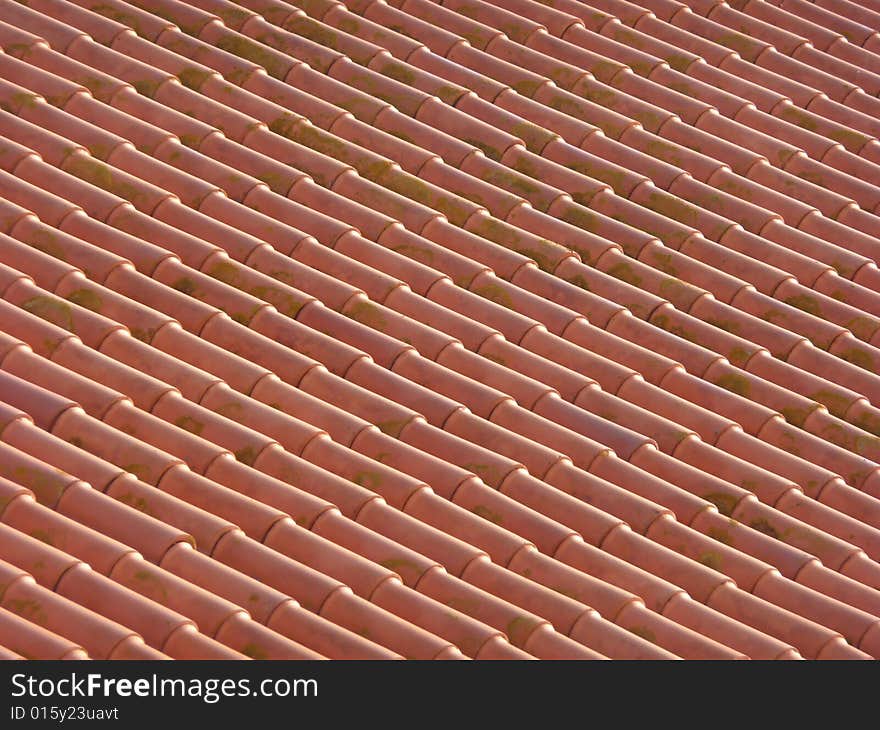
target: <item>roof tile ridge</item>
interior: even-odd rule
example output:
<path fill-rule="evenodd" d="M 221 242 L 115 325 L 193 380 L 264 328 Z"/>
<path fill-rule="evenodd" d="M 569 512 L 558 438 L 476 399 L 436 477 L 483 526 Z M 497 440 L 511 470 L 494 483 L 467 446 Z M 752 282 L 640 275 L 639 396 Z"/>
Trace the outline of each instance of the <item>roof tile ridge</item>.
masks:
<path fill-rule="evenodd" d="M 833 28 L 837 25 L 842 25 L 847 29 L 841 33 L 851 41 L 865 47 L 870 43 L 873 50 L 877 49 L 876 28 L 880 19 L 880 14 L 869 8 L 844 0 L 835 3 L 825 0 L 813 4 L 816 6 L 814 13 Z M 868 28 L 868 33 L 866 37 L 861 37 L 864 33 L 863 28 Z M 858 25 L 858 32 L 854 33 Z"/>
<path fill-rule="evenodd" d="M 40 585 L 29 573 L 3 560 L 0 565 L 8 585 L 4 595 L 4 609 L 21 617 L 21 606 L 28 607 L 38 602 L 41 607 L 42 625 L 49 631 L 66 639 L 75 647 L 82 645 L 91 658 L 165 659 L 170 657 L 147 645 L 135 631 L 116 622 Z"/>
<path fill-rule="evenodd" d="M 869 105 L 876 101 L 875 97 L 880 84 L 880 75 L 841 59 L 816 48 L 803 37 L 798 42 L 784 36 L 785 32 L 730 7 L 722 1 L 709 9 L 696 6 L 696 10 L 710 20 L 717 20 L 731 29 L 736 24 L 737 28 L 754 35 L 755 31 L 761 31 L 757 36 L 767 41 L 784 42 L 785 46 L 778 48 L 779 52 L 794 60 L 794 68 L 800 68 L 799 64 L 845 79 L 850 85 L 849 91 L 845 91 L 843 96 L 830 95 L 836 100 L 845 104 L 855 96 L 862 98 Z M 762 58 L 758 58 L 754 61 L 761 65 L 768 66 L 769 60 L 762 62 Z M 744 18 L 749 21 L 751 27 L 742 27 Z M 785 66 L 793 65 L 789 60 Z M 826 93 L 830 93 L 830 89 L 823 89 Z"/>
<path fill-rule="evenodd" d="M 830 55 L 861 67 L 875 66 L 880 46 L 874 46 L 872 50 L 851 42 L 841 33 L 830 29 L 825 25 L 821 25 L 789 11 L 788 9 L 762 0 L 755 0 L 747 3 L 737 2 L 733 6 L 751 16 L 801 34 L 808 38 L 816 48 Z"/>
<path fill-rule="evenodd" d="M 726 68 L 725 69 L 725 64 L 721 64 L 721 70 L 733 72 L 736 72 L 736 69 L 731 66 Z M 712 58 L 712 63 L 717 64 L 721 59 Z M 683 33 L 687 33 L 687 31 L 680 29 L 676 27 L 676 30 Z M 736 74 L 741 77 L 745 70 L 744 69 Z M 803 101 L 799 102 L 801 105 L 805 105 L 808 100 Z M 655 16 L 650 12 L 649 15 L 644 17 L 650 17 L 654 18 Z M 644 28 L 639 28 L 636 30 L 650 30 L 646 27 Z M 704 39 L 700 39 L 701 43 L 705 42 L 709 42 Z M 777 77 L 781 83 L 783 81 L 782 77 Z M 654 33 L 651 35 L 656 37 L 656 28 Z M 688 69 L 688 73 L 690 73 L 691 69 Z M 749 80 L 747 79 L 743 76 L 744 80 Z M 663 22 L 658 20 L 657 20 L 657 22 Z M 729 49 L 727 49 L 727 50 L 729 54 Z M 703 55 L 706 56 L 705 52 Z M 773 74 L 772 70 L 770 73 Z M 692 68 L 696 68 L 695 66 Z M 696 37 L 693 38 L 696 39 Z"/>
<path fill-rule="evenodd" d="M 797 17 L 780 6 L 765 0 L 728 0 L 728 4 L 733 8 L 743 13 L 762 21 L 786 30 L 790 33 L 804 37 L 820 50 L 825 50 L 838 39 L 845 37 L 837 32 L 824 28 L 804 19 L 799 22 L 782 22 Z"/>
<path fill-rule="evenodd" d="M 162 482 L 164 483 L 164 476 Z"/>
<path fill-rule="evenodd" d="M 765 109 L 764 110 L 775 115 L 780 115 L 781 109 L 777 106 L 782 99 L 782 97 L 777 95 L 776 101 L 772 106 Z M 863 140 L 860 145 L 854 140 L 850 141 L 846 140 L 848 147 L 852 149 L 852 151 L 857 151 L 864 144 Z M 717 90 L 713 93 L 719 94 L 724 98 L 729 98 L 732 102 L 736 97 L 729 92 L 722 90 Z M 829 123 L 827 118 L 810 111 L 806 111 L 807 116 L 811 118 L 825 120 L 826 125 Z M 824 104 L 825 113 L 827 114 L 831 112 L 833 108 L 828 104 Z M 838 119 L 837 122 L 843 129 L 846 129 L 847 124 Z M 763 95 L 766 91 L 760 87 L 756 87 L 756 90 Z M 866 117 L 861 121 L 864 123 L 870 124 L 870 118 Z M 647 74 L 648 78 L 653 78 L 659 74 L 654 73 Z M 592 32 L 585 29 L 586 28 L 579 27 L 583 33 L 590 33 Z M 718 72 L 722 74 L 727 74 L 728 72 L 722 69 L 718 69 Z M 606 42 L 622 45 L 615 40 L 610 40 Z M 588 45 L 582 40 L 581 44 L 579 44 L 579 47 L 584 47 Z M 808 123 L 805 118 L 800 124 L 801 127 Z M 808 110 L 815 104 L 807 104 L 805 109 Z M 625 45 L 622 47 L 630 47 L 634 41 L 630 39 L 630 46 Z M 629 33 L 636 33 L 639 31 L 633 30 Z M 663 61 L 659 58 L 655 58 L 656 61 Z M 573 27 L 569 26 L 566 33 Z M 863 131 L 867 131 L 869 130 L 863 127 Z M 672 78 L 668 82 L 673 83 Z M 758 101 L 757 97 L 752 101 Z M 800 103 L 803 108 L 803 100 Z M 699 79 L 694 79 L 699 83 Z M 852 117 L 848 121 L 852 122 Z"/>
<path fill-rule="evenodd" d="M 823 120 L 826 126 L 830 124 L 845 128 L 854 124 L 863 132 L 870 132 L 872 128 L 872 117 L 835 103 L 821 95 L 809 92 L 806 87 L 761 67 L 761 74 L 774 80 L 775 92 L 756 83 L 748 76 L 755 73 L 742 64 L 725 67 L 711 66 L 705 61 L 693 56 L 687 65 L 677 56 L 667 55 L 666 59 L 676 71 L 657 69 L 650 76 L 659 81 L 665 75 L 680 74 L 669 79 L 669 83 L 706 83 L 710 88 L 696 87 L 705 95 L 713 89 L 723 88 L 720 99 L 717 92 L 713 92 L 717 103 L 730 97 L 729 108 L 739 96 L 747 98 L 767 112 L 776 115 L 782 102 L 787 98 L 793 99 L 804 109 L 810 109 L 810 117 Z M 637 45 L 637 40 L 625 34 L 642 33 L 637 28 L 614 34 L 615 39 L 619 36 L 629 46 Z M 657 38 L 658 31 L 654 29 L 654 35 L 644 37 L 655 43 L 666 43 Z M 856 140 L 846 142 L 852 149 L 858 151 L 860 147 Z M 587 38 L 581 38 L 581 45 L 587 45 Z M 572 29 L 571 34 L 574 40 L 577 29 Z"/>
<path fill-rule="evenodd" d="M 0 529 L 4 541 L 15 540 L 14 552 L 9 553 L 12 564 L 24 568 L 37 561 L 43 560 L 49 567 L 62 562 L 60 576 L 57 570 L 48 574 L 42 571 L 36 577 L 37 583 L 59 595 L 99 612 L 103 617 L 124 620 L 132 618 L 149 645 L 176 658 L 185 658 L 201 653 L 226 658 L 242 659 L 244 655 L 220 644 L 201 631 L 192 617 L 181 614 L 169 606 L 167 599 L 164 603 L 142 594 L 98 571 L 81 559 L 29 536 L 13 527 L 2 525 Z M 183 646 L 179 646 L 181 632 L 188 635 Z"/>
<path fill-rule="evenodd" d="M 802 137 L 805 133 L 803 129 L 800 129 L 798 132 Z M 738 125 L 740 123 L 735 120 L 730 120 L 734 125 Z M 701 127 L 700 120 L 696 120 L 697 127 Z M 778 123 L 779 124 L 786 125 L 790 123 L 783 121 Z M 792 130 L 796 129 L 795 125 L 791 125 Z M 874 205 L 873 203 L 868 207 L 873 207 Z M 829 144 L 833 144 L 833 142 L 829 142 Z M 493 5 L 488 7 L 494 7 Z"/>
<path fill-rule="evenodd" d="M 161 478 L 158 483 L 161 488 L 167 479 L 171 478 L 172 472 L 166 472 Z M 220 544 L 219 542 L 212 552 L 213 553 L 219 548 Z M 312 577 L 316 577 L 320 575 L 319 573 L 314 573 Z M 230 533 L 225 533 L 224 537 L 228 537 Z M 388 572 L 388 577 L 392 576 L 390 572 Z M 272 524 L 278 524 L 277 521 Z M 176 470 L 172 470 L 175 472 L 176 474 Z M 223 539 L 221 537 L 221 542 Z M 312 568 L 308 570 L 313 570 Z M 328 598 L 329 596 L 331 594 L 328 594 Z M 272 518 L 275 519 L 277 518 Z"/>
<path fill-rule="evenodd" d="M 834 56 L 825 49 L 816 48 L 806 37 L 785 31 L 774 25 L 734 8 L 723 1 L 708 9 L 703 7 L 697 8 L 698 12 L 729 27 L 736 24 L 759 37 L 784 39 L 784 45 L 776 43 L 777 49 L 786 55 L 797 57 L 804 55 L 820 60 L 826 65 L 844 71 L 843 76 L 855 76 L 860 80 L 848 79 L 859 87 L 877 74 L 843 59 Z M 876 94 L 876 84 L 879 79 L 866 92 Z"/>

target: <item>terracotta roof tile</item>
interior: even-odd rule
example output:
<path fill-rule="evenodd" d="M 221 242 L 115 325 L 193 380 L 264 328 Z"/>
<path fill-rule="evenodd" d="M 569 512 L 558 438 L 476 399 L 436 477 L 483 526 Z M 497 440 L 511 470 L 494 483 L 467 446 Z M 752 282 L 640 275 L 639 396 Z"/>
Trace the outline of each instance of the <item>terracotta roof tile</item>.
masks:
<path fill-rule="evenodd" d="M 10 655 L 207 658 L 404 657 L 435 658 L 861 658 L 878 655 L 880 521 L 876 408 L 877 279 L 876 92 L 877 13 L 850 3 L 724 3 L 530 2 L 375 3 L 139 3 L 43 0 L 3 6 L 2 263 L 1 442 L 7 468 L 0 557 L 26 569 L 7 592 L 46 592 L 52 623 L 19 632 L 28 647 L 0 638 Z M 57 551 L 21 534 L 52 530 Z M 138 579 L 148 567 L 175 597 Z"/>

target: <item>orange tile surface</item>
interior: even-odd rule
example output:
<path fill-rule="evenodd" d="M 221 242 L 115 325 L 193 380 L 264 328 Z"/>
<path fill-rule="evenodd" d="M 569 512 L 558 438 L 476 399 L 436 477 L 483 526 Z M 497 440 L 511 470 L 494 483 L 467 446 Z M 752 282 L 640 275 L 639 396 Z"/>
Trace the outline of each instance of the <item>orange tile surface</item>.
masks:
<path fill-rule="evenodd" d="M 846 0 L 239 0 L 0 0 L 0 658 L 71 659 L 880 659 L 880 6 Z"/>

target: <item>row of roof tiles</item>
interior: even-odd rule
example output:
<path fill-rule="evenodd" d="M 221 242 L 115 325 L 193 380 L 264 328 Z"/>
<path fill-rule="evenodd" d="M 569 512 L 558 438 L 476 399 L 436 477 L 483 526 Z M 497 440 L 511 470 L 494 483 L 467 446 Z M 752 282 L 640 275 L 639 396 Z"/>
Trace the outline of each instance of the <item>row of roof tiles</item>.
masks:
<path fill-rule="evenodd" d="M 108 497 L 97 511 L 118 512 L 120 501 L 160 515 L 178 537 L 158 541 L 129 509 L 124 519 L 150 538 L 135 547 L 157 566 L 188 538 L 217 565 L 238 569 L 301 602 L 297 608 L 374 639 L 369 649 L 411 656 L 666 656 L 737 656 L 855 656 L 878 651 L 877 556 L 876 370 L 872 343 L 876 330 L 874 185 L 876 139 L 835 138 L 841 108 L 863 136 L 871 95 L 829 87 L 783 104 L 835 99 L 798 121 L 769 128 L 805 143 L 788 154 L 761 129 L 780 109 L 682 107 L 689 96 L 635 80 L 671 67 L 592 68 L 584 54 L 607 23 L 577 2 L 553 13 L 525 1 L 514 15 L 484 3 L 403 3 L 401 14 L 383 3 L 251 4 L 263 17 L 227 2 L 148 4 L 153 14 L 120 2 L 82 7 L 54 1 L 4 6 L 3 170 L 3 330 L 11 335 L 0 367 L 9 374 L 3 399 L 29 415 L 10 416 L 12 474 L 47 507 L 80 509 L 93 500 L 80 478 Z M 714 157 L 676 145 L 684 129 L 746 135 L 744 148 L 722 142 Z M 108 481 L 70 467 L 65 440 L 117 470 Z M 27 473 L 34 456 L 71 473 L 58 493 Z M 322 499 L 324 512 L 306 518 L 291 509 L 290 483 Z M 665 19 L 714 39 L 683 7 L 622 20 Z M 187 613 L 166 635 L 143 637 L 159 652 L 201 621 Z M 343 632 L 332 649 L 303 642 L 313 651 L 338 656 L 368 651 Z M 769 47 L 752 56 L 701 54 L 712 65 L 764 59 Z M 674 165 L 643 153 L 688 154 Z M 39 584 L 64 596 L 58 574 Z M 419 557 L 381 557 L 393 545 Z M 90 560 L 71 551 L 66 570 Z"/>

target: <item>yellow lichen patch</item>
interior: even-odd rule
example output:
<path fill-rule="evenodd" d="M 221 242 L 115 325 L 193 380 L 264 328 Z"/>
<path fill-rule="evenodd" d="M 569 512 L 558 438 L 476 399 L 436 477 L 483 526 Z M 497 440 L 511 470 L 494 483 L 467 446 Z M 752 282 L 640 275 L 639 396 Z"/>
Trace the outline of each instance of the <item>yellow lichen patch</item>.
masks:
<path fill-rule="evenodd" d="M 815 297 L 807 294 L 803 294 L 785 298 L 785 303 L 795 307 L 816 316 L 822 317 L 821 306 Z"/>
<path fill-rule="evenodd" d="M 393 437 L 397 437 L 405 426 L 409 423 L 410 419 L 392 419 L 390 420 L 376 422 L 375 425 L 385 434 Z"/>
<path fill-rule="evenodd" d="M 42 469 L 23 466 L 19 466 L 12 468 L 5 468 L 0 464 L 0 473 L 12 481 L 26 487 L 32 491 L 38 502 L 52 506 L 57 502 L 70 480 L 64 472 L 50 467 Z"/>
<path fill-rule="evenodd" d="M 780 534 L 776 527 L 774 527 L 766 518 L 761 518 L 750 521 L 749 526 L 754 529 L 776 539 L 780 539 Z"/>
<path fill-rule="evenodd" d="M 693 342 L 695 341 L 694 335 L 679 325 L 673 325 L 667 315 L 658 315 L 651 318 L 651 322 L 660 328 L 666 331 Z M 632 310 L 632 306 L 628 307 Z"/>
<path fill-rule="evenodd" d="M 292 15 L 284 24 L 284 29 L 290 31 L 298 35 L 303 36 L 321 45 L 335 50 L 339 50 L 339 46 L 340 36 L 335 30 L 309 17 L 305 17 L 302 15 Z"/>
<path fill-rule="evenodd" d="M 718 528 L 713 527 L 708 530 L 707 535 L 713 539 L 726 545 L 730 545 L 732 543 L 732 539 L 728 531 Z M 731 520 L 732 526 L 737 524 Z"/>
<path fill-rule="evenodd" d="M 102 299 L 97 293 L 89 289 L 82 288 L 71 292 L 66 295 L 66 299 L 78 305 L 95 312 L 100 312 L 102 305 Z"/>
<path fill-rule="evenodd" d="M 561 213 L 561 219 L 570 224 L 589 232 L 597 232 L 600 227 L 600 222 L 599 215 L 593 211 L 583 207 L 574 207 L 570 206 Z"/>
<path fill-rule="evenodd" d="M 604 83 L 608 83 L 616 76 L 627 67 L 623 64 L 606 59 L 600 59 L 589 66 L 589 70 L 596 79 Z"/>
<path fill-rule="evenodd" d="M 510 292 L 499 283 L 488 283 L 479 287 L 474 290 L 475 293 L 498 304 L 510 309 L 514 309 L 514 304 Z"/>
<path fill-rule="evenodd" d="M 880 321 L 870 316 L 858 316 L 851 319 L 843 325 L 857 338 L 863 341 L 870 341 L 873 336 L 880 327 Z"/>
<path fill-rule="evenodd" d="M 594 181 L 600 181 L 608 185 L 618 194 L 624 195 L 629 191 L 631 179 L 633 175 L 630 171 L 619 168 L 615 169 L 602 160 L 591 161 L 581 160 L 580 161 L 568 163 L 567 168 L 587 177 Z"/>
<path fill-rule="evenodd" d="M 787 423 L 797 427 L 802 427 L 808 416 L 820 406 L 817 404 L 812 408 L 784 407 L 780 409 L 780 412 L 785 419 Z"/>
<path fill-rule="evenodd" d="M 174 421 L 174 425 L 197 435 L 201 434 L 204 428 L 204 424 L 196 419 L 195 419 L 190 416 L 185 415 L 178 418 Z"/>
<path fill-rule="evenodd" d="M 66 254 L 63 248 L 58 241 L 57 235 L 46 229 L 39 229 L 32 232 L 27 241 L 33 247 L 57 259 L 64 261 L 66 260 Z"/>
<path fill-rule="evenodd" d="M 247 465 L 252 465 L 257 455 L 253 446 L 249 445 L 234 452 L 234 456 L 238 461 Z"/>
<path fill-rule="evenodd" d="M 706 321 L 709 324 L 732 334 L 739 335 L 740 333 L 740 327 L 739 323 L 733 321 L 714 318 L 707 318 Z"/>
<path fill-rule="evenodd" d="M 159 602 L 165 604 L 168 597 L 167 588 L 162 581 L 160 577 L 151 570 L 139 570 L 132 575 L 138 586 L 138 592 Z"/>
<path fill-rule="evenodd" d="M 367 470 L 363 470 L 356 473 L 351 477 L 351 481 L 371 491 L 377 491 L 381 486 L 383 482 L 383 476 L 377 471 Z"/>
<path fill-rule="evenodd" d="M 18 92 L 9 95 L 8 101 L 0 103 L 0 108 L 6 111 L 16 114 L 20 113 L 23 109 L 29 109 L 33 108 L 43 100 L 39 95 L 29 92 Z"/>
<path fill-rule="evenodd" d="M 700 563 L 712 569 L 720 572 L 723 567 L 723 560 L 721 554 L 715 551 L 707 551 L 699 554 L 698 560 Z"/>
<path fill-rule="evenodd" d="M 89 156 L 84 154 L 68 156 L 64 164 L 64 170 L 96 186 L 133 203 L 137 207 L 144 202 L 144 194 L 130 179 L 125 173 L 112 170 L 109 166 Z"/>
<path fill-rule="evenodd" d="M 533 631 L 542 623 L 541 620 L 531 616 L 519 616 L 510 621 L 505 628 L 505 632 L 513 646 L 523 646 Z"/>
<path fill-rule="evenodd" d="M 420 245 L 417 242 L 412 244 L 405 244 L 393 247 L 390 249 L 408 258 L 424 263 L 429 266 L 434 266 L 435 252 L 426 246 Z"/>
<path fill-rule="evenodd" d="M 741 33 L 735 32 L 721 34 L 716 40 L 716 42 L 739 53 L 739 55 L 748 60 L 754 60 L 768 45 Z"/>
<path fill-rule="evenodd" d="M 380 307 L 371 301 L 360 299 L 347 308 L 344 314 L 349 317 L 379 331 L 385 331 L 388 326 L 387 320 Z"/>
<path fill-rule="evenodd" d="M 751 384 L 745 376 L 734 373 L 728 373 L 715 379 L 714 384 L 725 389 L 744 397 L 749 397 L 751 389 Z"/>
<path fill-rule="evenodd" d="M 684 200 L 668 193 L 659 190 L 650 194 L 645 204 L 648 208 L 666 217 L 695 228 L 699 218 L 699 208 Z"/>
<path fill-rule="evenodd" d="M 513 135 L 519 138 L 525 143 L 528 150 L 539 155 L 545 146 L 559 137 L 556 133 L 531 122 L 523 121 L 512 125 L 509 131 Z"/>
<path fill-rule="evenodd" d="M 538 79 L 524 78 L 517 81 L 511 87 L 520 94 L 529 98 L 534 97 L 540 87 L 548 82 L 542 79 Z"/>
<path fill-rule="evenodd" d="M 269 656 L 265 648 L 254 642 L 251 642 L 241 647 L 241 653 L 255 660 L 265 660 L 269 658 Z"/>
<path fill-rule="evenodd" d="M 282 314 L 291 318 L 295 318 L 305 303 L 300 298 L 293 294 L 277 287 L 262 285 L 247 288 L 248 293 L 274 306 Z"/>
<path fill-rule="evenodd" d="M 11 599 L 6 602 L 5 607 L 9 610 L 33 623 L 45 626 L 48 622 L 48 617 L 40 602 L 33 599 Z"/>
<path fill-rule="evenodd" d="M 873 373 L 877 372 L 876 366 L 873 355 L 869 352 L 857 346 L 853 346 L 838 353 L 839 357 L 861 368 Z"/>
<path fill-rule="evenodd" d="M 69 331 L 74 332 L 73 316 L 71 308 L 66 302 L 51 296 L 37 296 L 23 302 L 21 306 L 26 311 Z"/>
<path fill-rule="evenodd" d="M 708 493 L 710 494 L 702 495 L 704 499 L 714 504 L 721 514 L 730 517 L 739 500 L 736 496 L 724 493 Z"/>
<path fill-rule="evenodd" d="M 210 70 L 205 70 L 194 67 L 187 67 L 178 72 L 177 77 L 183 85 L 190 89 L 197 91 L 207 80 L 216 75 L 216 73 Z"/>
<path fill-rule="evenodd" d="M 465 199 L 438 189 L 426 183 L 415 176 L 401 171 L 382 177 L 381 183 L 390 189 L 399 194 L 423 204 L 442 214 L 454 225 L 462 226 L 474 212 L 474 206 Z M 472 201 L 478 205 L 478 201 Z"/>
<path fill-rule="evenodd" d="M 290 139 L 296 141 L 300 131 L 299 127 L 303 121 L 302 117 L 294 113 L 286 112 L 270 122 L 269 129 L 276 134 Z"/>
<path fill-rule="evenodd" d="M 546 210 L 551 200 L 539 197 L 541 190 L 540 186 L 533 180 L 526 176 L 517 174 L 507 169 L 492 168 L 483 175 L 484 181 L 527 199 L 540 210 Z"/>
<path fill-rule="evenodd" d="M 827 407 L 830 413 L 839 417 L 844 417 L 851 404 L 850 399 L 846 396 L 827 389 L 823 389 L 813 393 L 810 398 Z"/>
<path fill-rule="evenodd" d="M 197 289 L 195 282 L 190 277 L 184 277 L 177 280 L 171 284 L 172 288 L 185 294 L 191 296 L 195 296 Z"/>
<path fill-rule="evenodd" d="M 409 559 L 399 558 L 390 558 L 380 561 L 378 564 L 404 577 L 408 577 L 410 582 L 417 579 L 423 574 L 422 568 L 416 563 Z"/>
<path fill-rule="evenodd" d="M 626 262 L 620 262 L 608 269 L 606 273 L 629 284 L 636 287 L 640 287 L 642 282 L 642 277 L 635 273 L 631 265 Z"/>
<path fill-rule="evenodd" d="M 144 497 L 136 496 L 129 492 L 114 497 L 119 501 L 139 511 L 154 517 L 155 515 L 148 502 Z"/>
<path fill-rule="evenodd" d="M 464 137 L 461 141 L 478 149 L 491 160 L 495 160 L 496 162 L 501 159 L 501 152 L 499 152 L 497 148 L 480 139 L 477 139 L 473 137 Z"/>

